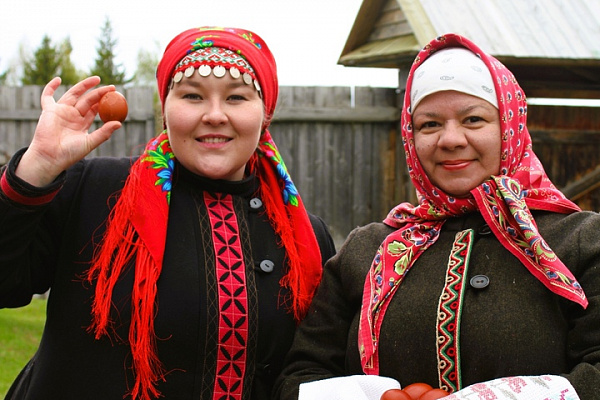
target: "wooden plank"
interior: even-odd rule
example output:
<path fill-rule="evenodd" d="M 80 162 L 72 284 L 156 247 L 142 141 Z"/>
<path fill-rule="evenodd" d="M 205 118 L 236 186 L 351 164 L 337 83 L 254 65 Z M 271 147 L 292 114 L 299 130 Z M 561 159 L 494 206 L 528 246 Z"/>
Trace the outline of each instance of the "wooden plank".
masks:
<path fill-rule="evenodd" d="M 422 6 L 419 0 L 396 0 L 399 4 L 404 13 L 410 21 L 414 31 L 414 34 L 421 48 L 431 41 L 430 40 L 438 35 L 430 20 Z"/>
<path fill-rule="evenodd" d="M 399 117 L 399 110 L 395 107 L 366 107 L 344 108 L 322 107 L 324 108 L 302 107 L 280 107 L 274 117 L 273 121 L 284 122 L 303 121 L 320 122 L 324 122 L 328 121 L 349 123 L 354 122 L 367 122 L 371 123 L 382 122 L 390 122 L 397 121 Z"/>
<path fill-rule="evenodd" d="M 399 7 L 394 10 L 388 11 L 382 13 L 379 18 L 375 23 L 374 27 L 379 27 L 387 25 L 394 24 L 408 21 L 405 15 Z"/>
<path fill-rule="evenodd" d="M 575 181 L 562 188 L 561 191 L 569 198 L 574 201 L 578 200 L 587 194 L 596 189 L 600 188 L 600 165 L 594 169 L 594 170 Z"/>
<path fill-rule="evenodd" d="M 352 220 L 348 218 L 352 205 L 351 201 L 352 185 L 356 184 L 355 178 L 352 174 L 353 160 L 353 153 L 351 144 L 347 141 L 350 133 L 345 131 L 345 125 L 341 125 L 329 127 L 332 132 L 330 144 L 328 149 L 330 163 L 330 167 L 333 178 L 331 180 L 332 189 L 326 199 L 331 205 L 331 211 L 334 221 L 336 221 L 336 236 L 340 238 L 346 235 L 353 228 L 352 224 Z"/>

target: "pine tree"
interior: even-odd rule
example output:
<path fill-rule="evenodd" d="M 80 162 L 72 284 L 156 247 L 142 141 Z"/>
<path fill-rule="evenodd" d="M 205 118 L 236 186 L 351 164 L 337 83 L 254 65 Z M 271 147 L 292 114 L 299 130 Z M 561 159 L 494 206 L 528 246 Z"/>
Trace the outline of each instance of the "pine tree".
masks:
<path fill-rule="evenodd" d="M 117 85 L 126 83 L 125 74 L 120 65 L 115 64 L 115 51 L 117 40 L 113 38 L 113 35 L 111 23 L 107 16 L 101 31 L 101 35 L 99 39 L 99 45 L 96 50 L 98 55 L 94 66 L 90 72 L 90 74 L 99 76 L 104 84 L 112 84 Z"/>
<path fill-rule="evenodd" d="M 2 85 L 6 82 L 9 70 L 7 70 L 2 73 L 0 73 L 0 85 Z"/>
<path fill-rule="evenodd" d="M 137 68 L 132 80 L 137 86 L 154 86 L 156 81 L 156 68 L 159 61 L 159 57 L 160 49 L 157 43 L 156 45 L 157 51 L 154 52 L 146 49 L 139 49 L 137 56 Z"/>
<path fill-rule="evenodd" d="M 79 81 L 83 78 L 82 74 L 78 71 L 72 62 L 71 57 L 72 52 L 73 48 L 71 43 L 70 38 L 67 37 L 61 44 L 59 48 L 60 56 L 60 74 L 62 81 L 62 85 L 73 85 Z"/>
<path fill-rule="evenodd" d="M 23 60 L 23 73 L 22 84 L 27 85 L 44 85 L 56 76 L 58 75 L 61 59 L 61 54 L 56 48 L 52 46 L 51 40 L 48 35 L 44 35 L 40 47 L 35 51 L 33 59 L 27 59 Z"/>

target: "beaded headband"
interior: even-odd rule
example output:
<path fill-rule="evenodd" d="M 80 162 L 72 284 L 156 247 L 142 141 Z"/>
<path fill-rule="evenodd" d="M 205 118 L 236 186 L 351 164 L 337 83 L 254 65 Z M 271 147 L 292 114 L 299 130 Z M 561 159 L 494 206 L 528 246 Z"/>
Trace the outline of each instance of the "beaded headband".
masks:
<path fill-rule="evenodd" d="M 232 78 L 237 79 L 241 77 L 244 83 L 248 85 L 253 84 L 256 90 L 260 93 L 261 89 L 252 66 L 240 55 L 230 50 L 220 47 L 207 47 L 192 52 L 186 55 L 177 65 L 174 70 L 171 85 L 181 82 L 184 77 L 189 78 L 197 71 L 200 76 L 207 77 L 212 73 L 215 77 L 220 78 L 224 76 L 228 71 Z"/>

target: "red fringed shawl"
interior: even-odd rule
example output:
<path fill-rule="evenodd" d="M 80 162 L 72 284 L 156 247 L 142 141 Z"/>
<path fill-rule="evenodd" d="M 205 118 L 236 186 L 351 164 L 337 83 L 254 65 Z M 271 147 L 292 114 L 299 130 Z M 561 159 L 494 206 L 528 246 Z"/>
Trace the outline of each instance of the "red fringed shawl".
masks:
<path fill-rule="evenodd" d="M 166 133 L 164 133 L 149 142 L 144 153 L 133 166 L 117 202 L 109 217 L 106 233 L 96 253 L 87 276 L 88 280 L 97 284 L 92 309 L 93 322 L 89 329 L 98 338 L 110 334 L 111 324 L 110 315 L 113 288 L 129 263 L 134 262 L 135 274 L 131 305 L 131 323 L 129 334 L 135 382 L 130 394 L 133 399 L 151 399 L 161 395 L 155 385 L 165 377 L 156 353 L 156 340 L 154 330 L 154 314 L 158 295 L 156 286 L 162 266 L 175 155 L 170 148 Z M 288 269 L 280 284 L 291 292 L 290 310 L 298 322 L 305 315 L 321 275 L 321 257 L 317 241 L 302 201 L 267 128 L 277 102 L 278 86 L 275 61 L 271 53 L 259 36 L 251 32 L 228 28 L 201 28 L 186 30 L 173 39 L 166 49 L 157 71 L 159 93 L 163 106 L 175 65 L 189 52 L 200 47 L 213 46 L 224 47 L 244 56 L 253 67 L 262 89 L 261 93 L 265 109 L 265 121 L 258 148 L 247 164 L 247 169 L 259 178 L 261 195 L 268 217 L 286 252 Z"/>

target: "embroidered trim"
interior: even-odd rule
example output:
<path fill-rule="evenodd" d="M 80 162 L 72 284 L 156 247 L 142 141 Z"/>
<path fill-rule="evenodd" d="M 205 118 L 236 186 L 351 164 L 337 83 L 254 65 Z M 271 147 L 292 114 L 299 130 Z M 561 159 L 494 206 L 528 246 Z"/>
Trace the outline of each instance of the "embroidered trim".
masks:
<path fill-rule="evenodd" d="M 445 281 L 446 283 L 439 300 L 438 307 L 437 334 L 437 343 L 438 371 L 439 387 L 450 392 L 454 392 L 462 388 L 460 357 L 460 323 L 463 301 L 464 286 L 472 247 L 473 229 L 457 232 L 449 259 Z"/>
<path fill-rule="evenodd" d="M 219 336 L 213 399 L 242 399 L 246 366 L 248 335 L 248 297 L 246 287 L 246 276 L 238 223 L 233 204 L 233 199 L 231 195 L 218 195 L 214 196 L 205 192 L 204 199 L 207 208 L 212 230 L 215 256 L 215 269 L 218 282 L 219 308 L 218 326 Z"/>

